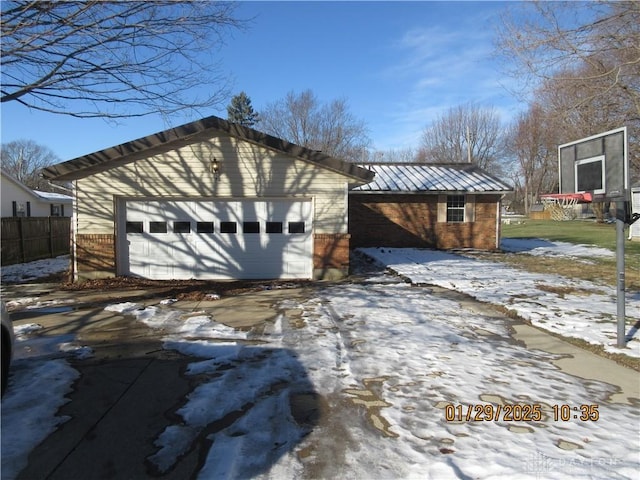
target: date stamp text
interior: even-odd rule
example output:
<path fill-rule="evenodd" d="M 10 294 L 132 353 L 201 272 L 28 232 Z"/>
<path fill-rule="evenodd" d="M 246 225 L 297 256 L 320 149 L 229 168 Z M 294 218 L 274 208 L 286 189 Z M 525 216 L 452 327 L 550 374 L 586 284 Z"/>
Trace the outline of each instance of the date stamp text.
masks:
<path fill-rule="evenodd" d="M 447 404 L 445 408 L 445 421 L 450 422 L 521 422 L 539 422 L 546 418 L 550 418 L 556 422 L 560 421 L 567 422 L 572 420 L 585 422 L 590 421 L 599 421 L 598 404 L 583 404 L 579 405 L 557 404 L 550 407 L 542 404 L 477 404 L 461 405 Z"/>

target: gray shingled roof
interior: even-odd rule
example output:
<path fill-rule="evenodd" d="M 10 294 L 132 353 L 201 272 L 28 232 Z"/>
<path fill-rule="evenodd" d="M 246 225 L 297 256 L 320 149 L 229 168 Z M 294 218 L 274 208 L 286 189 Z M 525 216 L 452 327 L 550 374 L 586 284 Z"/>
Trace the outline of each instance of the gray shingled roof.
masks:
<path fill-rule="evenodd" d="M 466 163 L 449 164 L 407 163 L 378 163 L 361 165 L 376 173 L 374 180 L 369 183 L 356 187 L 351 191 L 358 192 L 413 193 L 427 192 L 432 193 L 463 192 L 468 193 L 505 193 L 513 190 L 511 186 L 474 165 Z"/>

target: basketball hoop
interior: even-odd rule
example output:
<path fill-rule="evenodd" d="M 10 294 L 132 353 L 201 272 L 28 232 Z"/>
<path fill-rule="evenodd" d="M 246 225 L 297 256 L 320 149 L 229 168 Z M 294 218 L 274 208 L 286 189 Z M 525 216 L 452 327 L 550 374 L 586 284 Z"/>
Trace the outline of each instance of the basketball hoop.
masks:
<path fill-rule="evenodd" d="M 546 194 L 540 196 L 545 211 L 549 211 L 552 219 L 556 221 L 564 221 L 573 220 L 578 216 L 575 210 L 575 206 L 580 203 L 591 203 L 593 199 L 591 193 L 570 193 L 565 194 Z"/>

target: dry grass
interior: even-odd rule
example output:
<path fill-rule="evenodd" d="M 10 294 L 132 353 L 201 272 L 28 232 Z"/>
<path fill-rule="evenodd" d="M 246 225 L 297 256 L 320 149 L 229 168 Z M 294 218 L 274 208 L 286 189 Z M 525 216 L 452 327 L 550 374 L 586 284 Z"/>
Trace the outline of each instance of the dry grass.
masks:
<path fill-rule="evenodd" d="M 482 252 L 473 252 L 470 256 L 504 263 L 510 266 L 524 271 L 546 275 L 559 275 L 569 278 L 587 281 L 616 288 L 617 284 L 617 267 L 615 255 L 610 258 L 597 257 L 580 259 L 559 257 L 538 256 L 500 252 L 496 253 Z M 610 226 L 577 222 L 546 222 L 538 221 L 505 229 L 508 237 L 515 238 L 545 238 L 579 244 L 593 244 L 615 251 L 615 239 Z M 625 246 L 625 291 L 640 291 L 640 243 L 626 241 Z M 582 340 L 563 336 L 550 332 L 546 332 L 567 342 L 606 358 L 610 359 L 621 365 L 640 371 L 640 359 L 621 354 L 606 352 L 603 346 L 591 344 Z M 547 284 L 538 284 L 538 289 L 561 295 L 574 294 L 581 295 L 581 291 L 575 288 L 559 287 Z M 508 317 L 530 324 L 513 310 L 503 307 L 501 309 Z"/>
<path fill-rule="evenodd" d="M 141 292 L 148 290 L 151 296 L 163 295 L 181 300 L 198 301 L 205 300 L 209 294 L 214 293 L 222 297 L 234 296 L 246 293 L 265 290 L 292 288 L 300 288 L 310 284 L 307 280 L 293 281 L 280 281 L 276 280 L 254 281 L 235 281 L 191 280 L 153 280 L 131 277 L 113 277 L 104 279 L 88 280 L 76 283 L 68 282 L 60 285 L 61 290 L 72 291 L 82 291 L 93 290 L 102 291 L 125 290 L 137 290 Z"/>
<path fill-rule="evenodd" d="M 500 260 L 511 265 L 537 273 L 556 274 L 572 278 L 582 279 L 613 286 L 617 285 L 617 270 L 615 254 L 617 243 L 615 224 L 600 224 L 590 221 L 576 221 L 560 222 L 536 220 L 527 220 L 522 223 L 515 225 L 503 225 L 502 233 L 504 238 L 539 238 L 576 244 L 593 245 L 611 250 L 613 255 L 608 258 L 597 257 L 581 259 L 543 257 L 524 255 L 502 254 Z M 625 240 L 625 281 L 627 290 L 640 291 L 640 242 L 632 242 Z"/>
<path fill-rule="evenodd" d="M 585 280 L 615 287 L 617 283 L 617 269 L 615 260 L 598 258 L 583 260 L 559 257 L 559 258 L 508 253 L 492 253 L 476 252 L 469 255 L 479 258 L 483 258 L 494 261 L 498 261 L 529 272 L 553 275 L 560 275 L 565 277 Z M 640 291 L 640 258 L 631 258 L 625 262 L 625 283 L 628 290 Z"/>

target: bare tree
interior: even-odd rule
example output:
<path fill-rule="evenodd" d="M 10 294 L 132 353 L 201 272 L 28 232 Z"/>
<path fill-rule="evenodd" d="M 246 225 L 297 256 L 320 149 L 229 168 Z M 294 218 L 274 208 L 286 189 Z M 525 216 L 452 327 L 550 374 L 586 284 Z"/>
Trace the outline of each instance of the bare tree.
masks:
<path fill-rule="evenodd" d="M 629 102 L 621 98 L 617 92 L 611 91 L 608 96 L 601 95 L 593 98 L 590 86 L 586 85 L 581 71 L 575 71 L 573 75 L 565 72 L 561 73 L 563 81 L 559 82 L 554 78 L 543 81 L 534 94 L 537 103 L 543 106 L 545 113 L 545 121 L 547 125 L 553 125 L 556 132 L 558 143 L 564 143 L 607 131 L 623 126 L 628 126 L 629 144 L 629 157 L 630 171 L 633 181 L 640 180 L 640 119 L 630 115 Z"/>
<path fill-rule="evenodd" d="M 186 109 L 218 105 L 228 97 L 227 81 L 214 58 L 213 51 L 222 45 L 226 31 L 242 26 L 243 22 L 233 17 L 234 4 L 225 2 L 179 1 L 158 0 L 150 1 L 33 1 L 2 1 L 0 68 L 2 72 L 1 102 L 15 101 L 37 110 L 83 118 L 92 117 L 115 118 L 141 116 L 159 112 L 168 114 Z M 193 90 L 197 87 L 208 87 L 209 94 L 202 99 Z"/>
<path fill-rule="evenodd" d="M 640 2 L 580 2 L 578 9 L 575 2 L 530 2 L 513 4 L 511 11 L 504 16 L 497 42 L 498 51 L 506 61 L 506 71 L 518 80 L 519 90 L 516 94 L 538 104 L 544 111 L 544 123 L 557 133 L 557 143 L 563 143 L 628 125 L 630 174 L 632 183 L 640 179 Z"/>
<path fill-rule="evenodd" d="M 422 161 L 438 163 L 456 163 L 471 162 L 492 173 L 500 173 L 501 169 L 503 142 L 503 131 L 499 116 L 493 108 L 484 108 L 476 104 L 466 104 L 451 108 L 432 122 L 424 131 L 419 156 Z"/>
<path fill-rule="evenodd" d="M 290 91 L 284 99 L 277 101 L 266 106 L 259 114 L 259 125 L 260 129 L 270 134 L 307 148 L 318 150 L 335 157 L 356 162 L 361 161 L 362 153 L 370 143 L 364 122 L 354 117 L 349 111 L 346 100 L 340 99 L 322 105 L 310 89 L 298 94 Z"/>
<path fill-rule="evenodd" d="M 558 178 L 556 146 L 558 133 L 547 120 L 547 114 L 539 104 L 532 104 L 528 111 L 521 113 L 514 121 L 508 130 L 507 139 L 507 150 L 515 158 L 517 179 L 516 185 L 522 190 L 522 194 L 525 213 L 529 213 L 532 204 L 536 202 L 542 193 L 555 193 L 557 189 Z"/>
<path fill-rule="evenodd" d="M 554 91 L 564 92 L 564 108 L 567 115 L 575 114 L 586 107 L 605 109 L 609 118 L 610 111 L 615 111 L 618 125 L 640 122 L 640 2 L 631 1 L 613 2 L 598 1 L 594 2 L 581 2 L 578 8 L 575 2 L 533 2 L 517 3 L 509 13 L 503 17 L 502 27 L 498 33 L 497 48 L 506 61 L 506 71 L 516 78 L 521 89 L 519 93 L 524 96 L 541 87 L 549 92 Z M 604 130 L 608 126 L 594 127 L 595 132 Z"/>
<path fill-rule="evenodd" d="M 38 144 L 34 141 L 21 139 L 4 144 L 2 144 L 0 151 L 0 162 L 3 170 L 30 188 L 43 191 L 50 191 L 51 187 L 39 174 L 40 170 L 45 167 L 59 162 L 60 160 L 49 148 Z"/>
<path fill-rule="evenodd" d="M 412 148 L 391 149 L 383 151 L 378 151 L 374 152 L 372 162 L 382 162 L 405 163 L 409 163 L 416 162 L 418 153 Z"/>

